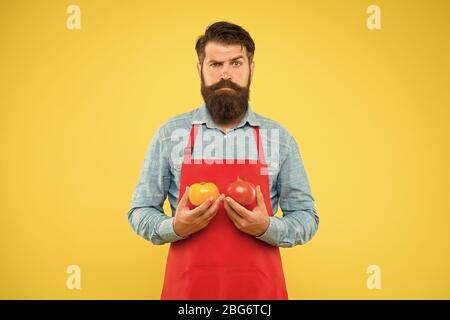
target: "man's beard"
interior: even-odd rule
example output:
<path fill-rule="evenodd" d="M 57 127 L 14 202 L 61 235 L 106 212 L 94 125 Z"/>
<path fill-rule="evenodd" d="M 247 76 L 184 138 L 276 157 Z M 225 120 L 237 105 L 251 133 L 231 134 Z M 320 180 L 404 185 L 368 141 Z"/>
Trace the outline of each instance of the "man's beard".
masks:
<path fill-rule="evenodd" d="M 241 118 L 246 112 L 248 108 L 250 80 L 250 75 L 249 78 L 247 87 L 242 87 L 229 80 L 222 79 L 217 83 L 208 87 L 204 84 L 203 73 L 202 75 L 201 92 L 209 112 L 214 122 L 220 125 L 223 124 L 228 124 Z M 234 90 L 224 89 L 226 90 L 217 90 L 221 88 L 230 88 Z"/>

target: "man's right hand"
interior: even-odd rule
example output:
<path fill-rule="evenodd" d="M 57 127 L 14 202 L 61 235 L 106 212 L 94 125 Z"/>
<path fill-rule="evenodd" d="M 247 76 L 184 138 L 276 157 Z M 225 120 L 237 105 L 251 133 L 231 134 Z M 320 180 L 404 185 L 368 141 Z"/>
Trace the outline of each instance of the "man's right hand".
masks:
<path fill-rule="evenodd" d="M 224 194 L 222 194 L 214 201 L 212 197 L 194 209 L 190 210 L 188 206 L 188 199 L 189 187 L 186 187 L 185 191 L 177 206 L 173 225 L 175 233 L 179 236 L 185 238 L 194 233 L 199 231 L 207 226 L 218 211 L 220 203 L 224 198 Z"/>

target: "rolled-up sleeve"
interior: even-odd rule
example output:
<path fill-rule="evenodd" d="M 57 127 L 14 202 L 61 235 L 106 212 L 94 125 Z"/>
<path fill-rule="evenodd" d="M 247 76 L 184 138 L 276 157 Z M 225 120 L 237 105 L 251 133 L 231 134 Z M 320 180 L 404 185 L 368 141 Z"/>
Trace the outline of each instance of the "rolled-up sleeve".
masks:
<path fill-rule="evenodd" d="M 287 155 L 281 164 L 276 183 L 280 206 L 283 214 L 282 218 L 274 216 L 271 217 L 269 226 L 265 233 L 257 238 L 274 246 L 285 247 L 292 247 L 299 244 L 304 244 L 313 238 L 317 231 L 319 223 L 319 217 L 316 209 L 315 200 L 312 196 L 308 179 L 303 163 L 297 143 L 293 137 L 289 134 Z"/>
<path fill-rule="evenodd" d="M 128 221 L 133 230 L 140 236 L 154 244 L 159 245 L 184 239 L 176 234 L 173 229 L 173 218 L 169 217 L 164 213 L 163 206 L 165 200 L 167 196 L 170 184 L 170 176 L 169 153 L 167 149 L 167 139 L 164 135 L 162 127 L 157 130 L 148 148 L 138 182 L 135 188 L 132 198 L 131 207 L 128 213 Z"/>

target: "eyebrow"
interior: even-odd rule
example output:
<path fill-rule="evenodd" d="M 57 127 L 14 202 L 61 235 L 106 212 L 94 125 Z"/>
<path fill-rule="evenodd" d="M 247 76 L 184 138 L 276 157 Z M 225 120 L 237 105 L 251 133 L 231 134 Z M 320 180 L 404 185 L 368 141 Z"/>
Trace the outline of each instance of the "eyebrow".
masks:
<path fill-rule="evenodd" d="M 228 61 L 232 61 L 237 60 L 241 58 L 245 58 L 243 57 L 245 56 L 242 55 L 238 56 L 228 60 Z M 219 61 L 212 59 L 211 61 L 210 59 L 208 63 L 222 63 L 225 61 Z"/>

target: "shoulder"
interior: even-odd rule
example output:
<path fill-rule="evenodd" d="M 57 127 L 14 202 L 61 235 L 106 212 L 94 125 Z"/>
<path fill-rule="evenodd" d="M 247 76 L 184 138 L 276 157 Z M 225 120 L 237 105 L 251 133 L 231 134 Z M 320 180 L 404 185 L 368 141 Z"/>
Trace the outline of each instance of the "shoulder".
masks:
<path fill-rule="evenodd" d="M 260 123 L 260 131 L 262 136 L 269 140 L 275 140 L 275 139 L 279 140 L 280 145 L 285 145 L 289 149 L 295 141 L 292 135 L 287 128 L 280 123 L 272 119 L 266 117 L 254 112 L 256 120 Z"/>
<path fill-rule="evenodd" d="M 170 118 L 161 124 L 157 130 L 159 138 L 162 140 L 164 140 L 171 137 L 171 134 L 178 130 L 181 130 L 189 132 L 192 122 L 193 115 L 194 115 L 198 108 L 197 108 L 190 111 L 180 114 L 174 116 Z"/>

